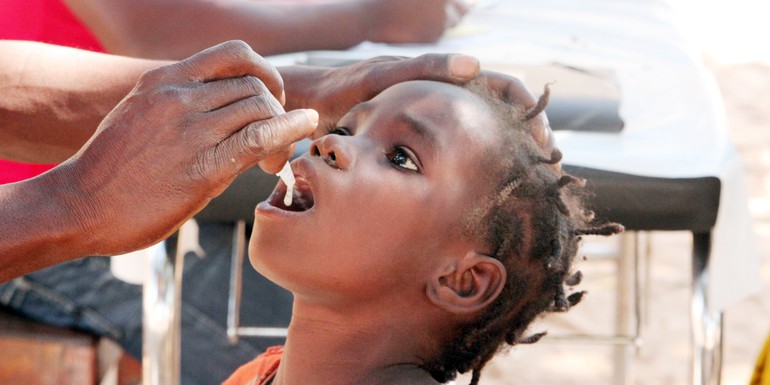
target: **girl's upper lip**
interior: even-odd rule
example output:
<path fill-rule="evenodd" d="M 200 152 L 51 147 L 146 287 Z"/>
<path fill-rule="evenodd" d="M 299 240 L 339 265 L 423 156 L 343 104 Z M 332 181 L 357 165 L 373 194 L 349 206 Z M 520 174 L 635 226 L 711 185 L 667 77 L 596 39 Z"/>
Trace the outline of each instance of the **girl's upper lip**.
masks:
<path fill-rule="evenodd" d="M 311 183 L 311 180 L 315 180 L 315 171 L 310 163 L 311 163 L 311 159 L 306 156 L 302 156 L 291 162 L 291 167 L 296 178 L 303 178 L 306 182 Z"/>
<path fill-rule="evenodd" d="M 312 160 L 305 157 L 301 157 L 291 162 L 291 169 L 294 174 L 296 182 L 294 189 L 294 203 L 288 207 L 284 205 L 284 198 L 287 192 L 287 187 L 283 181 L 279 180 L 275 188 L 269 198 L 263 202 L 256 208 L 264 213 L 275 212 L 281 212 L 283 216 L 288 215 L 297 215 L 313 209 L 315 205 L 315 196 L 316 192 L 313 183 L 315 180 L 315 170 L 312 164 Z"/>
<path fill-rule="evenodd" d="M 314 200 L 317 198 L 318 190 L 317 179 L 317 169 L 314 163 L 315 160 L 308 156 L 302 156 L 292 161 L 291 166 L 297 181 L 303 185 L 305 189 L 308 189 Z"/>

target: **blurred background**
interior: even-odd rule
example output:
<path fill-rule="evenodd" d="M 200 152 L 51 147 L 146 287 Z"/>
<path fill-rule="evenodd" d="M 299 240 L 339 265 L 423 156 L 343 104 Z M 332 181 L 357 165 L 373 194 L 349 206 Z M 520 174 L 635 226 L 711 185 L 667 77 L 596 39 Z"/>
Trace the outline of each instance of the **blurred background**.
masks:
<path fill-rule="evenodd" d="M 482 385 L 602 385 L 617 384 L 620 376 L 636 384 L 675 385 L 690 384 L 691 327 L 689 317 L 691 286 L 691 235 L 685 232 L 654 232 L 602 240 L 588 239 L 581 253 L 587 259 L 578 261 L 578 268 L 584 272 L 585 278 L 581 287 L 589 292 L 581 304 L 567 314 L 550 317 L 532 328 L 534 332 L 545 329 L 550 336 L 536 345 L 519 347 L 494 359 L 487 367 L 481 380 Z M 740 156 L 746 177 L 750 210 L 761 261 L 762 290 L 729 307 L 724 316 L 724 359 L 722 377 L 722 385 L 747 385 L 758 354 L 770 330 L 770 298 L 767 288 L 770 283 L 770 125 L 770 110 L 765 99 L 770 89 L 770 22 L 770 2 L 766 0 L 669 0 L 675 11 L 676 24 L 702 53 L 704 61 L 713 73 L 723 98 L 731 140 Z M 641 304 L 641 340 L 637 348 L 560 341 L 559 337 L 577 334 L 606 334 L 615 327 L 616 312 L 621 312 L 629 330 L 633 328 L 629 303 L 618 300 L 619 283 L 628 284 L 627 280 L 618 280 L 618 258 L 635 240 L 641 255 Z M 119 373 L 110 378 L 100 370 L 101 385 L 123 384 L 135 385 L 140 374 L 137 360 L 120 358 L 120 349 L 100 342 L 100 359 L 113 354 L 109 361 L 124 363 L 130 369 L 128 377 L 121 380 Z M 95 342 L 90 335 L 66 336 L 85 345 L 92 360 Z M 485 7 L 495 3 L 504 4 L 509 0 L 479 0 L 477 6 Z M 606 0 L 609 5 L 625 2 L 644 2 L 640 0 Z M 0 348 L 0 353 L 18 356 L 16 351 Z M 468 377 L 461 377 L 456 384 L 468 384 Z M 0 332 L 9 332 L 10 327 L 0 324 Z M 40 329 L 32 329 L 29 334 L 41 335 Z M 10 5 L 0 0 L 0 10 Z M 664 3 L 664 0 L 646 0 L 650 3 Z M 229 241 L 230 232 L 223 232 L 223 237 Z M 19 10 L 28 4 L 17 2 Z M 31 373 L 39 369 L 31 364 Z M 133 295 L 134 302 L 139 301 L 138 295 Z M 14 321 L 16 326 L 27 321 Z M 49 331 L 53 336 L 61 331 Z"/>
<path fill-rule="evenodd" d="M 762 263 L 763 290 L 730 307 L 724 314 L 724 362 L 721 385 L 745 385 L 749 383 L 756 359 L 770 330 L 770 201 L 770 111 L 767 107 L 770 91 L 770 2 L 758 0 L 715 1 L 673 0 L 679 23 L 691 40 L 701 47 L 705 61 L 715 76 L 724 100 L 731 139 L 741 158 L 746 175 L 750 210 Z M 683 311 L 690 306 L 690 259 L 681 257 L 689 254 L 691 238 L 688 233 L 648 233 L 650 245 L 647 269 L 654 278 L 654 285 L 644 288 L 642 346 L 636 351 L 629 352 L 628 369 L 636 384 L 689 385 L 690 325 Z M 542 385 L 613 384 L 615 373 L 613 362 L 622 352 L 612 347 L 583 344 L 543 342 L 535 345 L 516 348 L 490 365 L 480 383 L 490 385 L 510 384 L 513 377 L 517 384 Z M 615 262 L 600 255 L 591 255 L 591 250 L 597 250 L 596 240 L 588 240 L 586 251 L 589 260 L 578 263 L 586 277 L 583 284 L 588 293 L 583 302 L 568 313 L 542 323 L 552 336 L 575 333 L 600 333 L 612 329 L 617 279 Z M 463 377 L 457 384 L 467 383 Z"/>

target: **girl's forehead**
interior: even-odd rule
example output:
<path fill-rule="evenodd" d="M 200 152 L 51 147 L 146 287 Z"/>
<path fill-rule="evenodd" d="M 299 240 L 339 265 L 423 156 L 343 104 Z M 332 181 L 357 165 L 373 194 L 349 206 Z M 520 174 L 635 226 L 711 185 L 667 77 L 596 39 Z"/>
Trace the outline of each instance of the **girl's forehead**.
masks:
<path fill-rule="evenodd" d="M 424 99 L 435 102 L 436 104 L 457 103 L 468 103 L 481 100 L 472 93 L 458 86 L 447 83 L 432 81 L 409 81 L 394 85 L 384 91 L 374 99 L 377 100 L 396 101 L 405 99 L 413 101 L 415 99 Z"/>
<path fill-rule="evenodd" d="M 372 109 L 378 111 L 379 118 L 386 116 L 395 116 L 405 114 L 430 120 L 440 126 L 459 126 L 469 128 L 482 124 L 488 125 L 493 115 L 490 108 L 480 97 L 465 89 L 451 84 L 431 81 L 411 81 L 398 84 L 389 88 L 372 100 Z"/>

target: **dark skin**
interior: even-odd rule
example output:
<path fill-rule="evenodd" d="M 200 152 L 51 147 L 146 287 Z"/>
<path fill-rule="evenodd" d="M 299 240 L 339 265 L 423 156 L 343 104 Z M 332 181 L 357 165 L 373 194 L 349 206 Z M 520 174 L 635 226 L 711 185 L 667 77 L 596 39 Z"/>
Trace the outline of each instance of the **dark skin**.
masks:
<path fill-rule="evenodd" d="M 297 185 L 296 205 L 287 207 L 281 203 L 286 187 L 280 182 L 272 197 L 258 206 L 249 252 L 252 263 L 260 273 L 294 293 L 293 315 L 281 362 L 272 385 L 315 384 L 437 384 L 430 374 L 419 366 L 434 355 L 459 324 L 471 321 L 499 295 L 507 273 L 500 262 L 489 256 L 489 248 L 463 233 L 464 216 L 476 200 L 492 191 L 494 173 L 484 173 L 479 160 L 496 148 L 497 124 L 485 103 L 466 90 L 446 84 L 420 81 L 394 85 L 370 101 L 354 108 L 339 121 L 337 128 L 313 141 L 309 153 L 293 162 Z"/>
<path fill-rule="evenodd" d="M 233 39 L 242 39 L 264 56 L 284 53 L 314 50 L 343 50 L 365 41 L 389 43 L 429 43 L 438 40 L 447 28 L 456 24 L 469 8 L 460 0 L 326 0 L 318 2 L 233 0 L 216 1 L 206 0 L 64 0 L 70 8 L 94 33 L 109 52 L 129 56 L 160 59 L 181 59 L 216 43 Z"/>
<path fill-rule="evenodd" d="M 226 188 L 240 172 L 259 163 L 267 172 L 276 172 L 289 156 L 291 144 L 313 132 L 316 127 L 315 112 L 296 110 L 285 114 L 280 102 L 285 98 L 287 111 L 300 106 L 319 110 L 321 125 L 339 118 L 340 110 L 331 106 L 352 106 L 401 81 L 422 77 L 453 82 L 468 81 L 479 73 L 476 59 L 453 55 L 437 55 L 411 59 L 390 58 L 341 69 L 298 67 L 281 69 L 281 74 L 243 43 L 231 42 L 213 48 L 184 61 L 146 72 L 131 91 L 142 71 L 163 63 L 113 57 L 63 48 L 58 59 L 63 63 L 74 56 L 80 60 L 74 74 L 53 75 L 60 66 L 11 68 L 0 65 L 0 88 L 12 87 L 15 103 L 0 103 L 0 121 L 4 121 L 0 154 L 19 154 L 32 143 L 44 141 L 53 134 L 62 141 L 54 143 L 57 161 L 79 151 L 54 170 L 28 181 L 0 187 L 0 282 L 64 261 L 88 255 L 114 255 L 145 247 L 164 239 Z M 0 52 L 23 52 L 21 63 L 32 63 L 53 47 L 29 42 L 0 42 Z M 109 62 L 113 73 L 105 82 L 90 82 L 88 76 Z M 47 123 L 25 130 L 25 119 L 43 113 Z M 46 76 L 64 85 L 55 93 L 46 92 Z M 53 160 L 44 152 L 31 150 L 26 159 Z M 122 100 L 105 119 L 109 104 Z M 367 79 L 358 84 L 341 81 L 354 78 Z M 84 148 L 77 150 L 96 128 L 96 132 Z M 25 84 L 40 84 L 43 88 L 29 87 Z M 318 98 L 336 98 L 334 103 Z M 61 94 L 68 97 L 46 100 Z M 55 101 L 61 105 L 49 108 Z"/>

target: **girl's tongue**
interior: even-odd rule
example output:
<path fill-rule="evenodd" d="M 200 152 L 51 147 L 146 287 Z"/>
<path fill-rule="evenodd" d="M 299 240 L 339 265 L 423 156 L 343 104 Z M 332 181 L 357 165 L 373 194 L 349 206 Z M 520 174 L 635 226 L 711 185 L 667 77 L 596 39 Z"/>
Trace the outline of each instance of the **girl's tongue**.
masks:
<path fill-rule="evenodd" d="M 306 211 L 313 207 L 314 203 L 314 198 L 309 186 L 304 179 L 300 178 L 295 181 L 294 188 L 290 189 L 287 184 L 286 188 L 285 195 L 281 195 L 282 190 L 278 190 L 270 199 L 270 204 L 280 209 L 288 211 L 301 212 Z"/>

